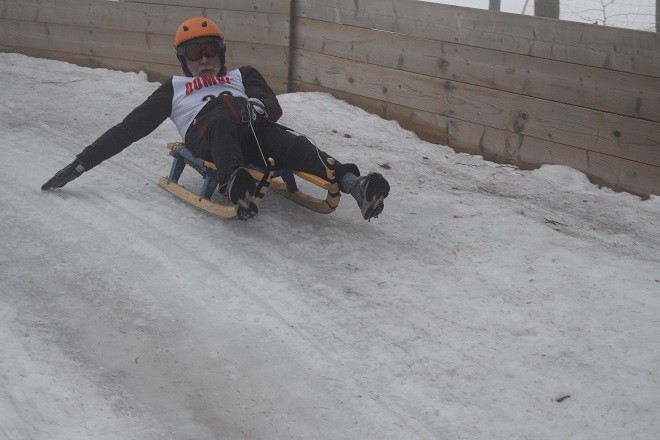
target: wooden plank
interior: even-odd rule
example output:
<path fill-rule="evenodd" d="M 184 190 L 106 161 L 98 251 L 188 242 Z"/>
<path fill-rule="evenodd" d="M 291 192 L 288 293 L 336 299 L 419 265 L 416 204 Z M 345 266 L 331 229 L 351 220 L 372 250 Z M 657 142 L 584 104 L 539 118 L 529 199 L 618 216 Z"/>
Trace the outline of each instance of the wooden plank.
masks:
<path fill-rule="evenodd" d="M 298 81 L 293 81 L 293 91 L 298 92 L 324 92 L 332 95 L 337 98 L 359 107 L 366 111 L 380 116 L 386 119 L 395 120 L 400 124 L 402 128 L 412 131 L 423 140 L 444 145 L 448 143 L 446 129 L 447 119 L 443 116 L 402 106 L 388 102 L 327 88 L 320 86 Z"/>
<path fill-rule="evenodd" d="M 0 19 L 0 30 L 1 40 L 4 44 L 24 48 L 39 48 L 51 50 L 58 52 L 69 52 L 91 57 L 98 56 L 128 59 L 145 63 L 178 64 L 174 51 L 165 36 L 153 36 L 143 33 L 110 30 L 81 26 L 74 26 L 34 22 L 26 22 Z"/>
<path fill-rule="evenodd" d="M 103 68 L 128 72 L 145 72 L 148 76 L 149 81 L 156 82 L 162 82 L 174 75 L 181 75 L 180 66 L 151 63 L 142 63 L 135 61 L 111 58 L 93 57 L 67 52 L 59 52 L 48 49 L 16 47 L 12 46 L 0 45 L 0 52 L 9 52 L 20 53 L 28 56 L 67 62 L 85 67 L 94 68 Z"/>
<path fill-rule="evenodd" d="M 82 0 L 45 0 L 38 2 L 31 0 L 0 0 L 5 3 L 0 18 L 10 18 L 24 21 L 82 26 L 106 29 L 110 29 L 166 35 L 170 40 L 169 44 L 173 45 L 173 36 L 179 24 L 186 19 L 195 16 L 207 16 L 219 24 L 227 40 L 274 45 L 289 46 L 290 23 L 288 14 L 274 14 L 249 11 L 239 11 L 214 9 L 208 10 L 197 8 L 95 0 Z"/>
<path fill-rule="evenodd" d="M 236 217 L 236 209 L 231 205 L 223 205 L 215 203 L 196 194 L 184 187 L 172 181 L 165 177 L 161 177 L 159 181 L 158 185 L 179 199 L 207 213 L 220 218 L 227 219 L 232 219 Z"/>
<path fill-rule="evenodd" d="M 225 10 L 231 10 L 250 11 L 277 14 L 289 14 L 291 0 L 194 0 L 123 0 L 124 3 L 137 3 L 148 4 L 198 7 L 208 9 L 221 8 Z"/>
<path fill-rule="evenodd" d="M 543 59 L 522 55 L 449 43 L 442 43 L 396 34 L 308 19 L 299 19 L 295 21 L 297 48 L 305 50 L 395 69 L 492 88 L 619 114 L 660 122 L 660 77 L 651 77 Z"/>
<path fill-rule="evenodd" d="M 296 91 L 305 92 L 319 91 L 329 93 L 336 97 L 387 119 L 395 119 L 405 128 L 418 132 L 417 123 L 422 123 L 428 130 L 420 136 L 423 140 L 449 146 L 459 152 L 480 155 L 489 160 L 500 163 L 509 163 L 524 169 L 532 169 L 544 164 L 560 164 L 570 166 L 587 174 L 593 182 L 610 187 L 619 191 L 628 191 L 641 196 L 652 194 L 660 194 L 660 167 L 619 158 L 545 140 L 484 126 L 475 123 L 429 114 L 426 118 L 427 122 L 435 117 L 435 122 L 431 124 L 410 118 L 398 119 L 412 110 L 397 105 L 333 90 L 305 83 L 294 82 Z"/>
<path fill-rule="evenodd" d="M 544 164 L 559 164 L 569 166 L 587 174 L 592 182 L 610 187 L 618 191 L 627 191 L 645 197 L 651 194 L 660 194 L 660 167 L 641 163 L 579 148 L 556 143 L 545 140 L 482 126 L 468 122 L 451 119 L 448 126 L 448 135 L 449 145 L 457 151 L 480 155 L 489 160 L 500 163 L 510 163 L 524 169 L 532 169 Z"/>
<path fill-rule="evenodd" d="M 426 76 L 358 63 L 305 51 L 299 51 L 295 60 L 296 72 L 294 80 L 392 103 L 448 117 L 477 123 L 494 128 L 514 132 L 628 159 L 660 166 L 660 123 L 607 113 L 564 104 Z"/>
<path fill-rule="evenodd" d="M 59 52 L 45 49 L 23 48 L 0 45 L 0 52 L 11 52 L 20 53 L 29 56 L 67 62 L 85 67 L 96 68 L 103 68 L 128 72 L 146 72 L 149 81 L 154 82 L 164 82 L 174 75 L 181 75 L 181 68 L 177 65 L 150 63 L 144 63 L 137 61 L 113 58 L 95 57 L 90 57 L 83 55 L 66 52 Z M 264 75 L 264 77 L 276 94 L 287 93 L 288 82 L 286 78 Z"/>
<path fill-rule="evenodd" d="M 443 42 L 448 42 L 592 66 L 653 76 L 657 76 L 660 71 L 660 36 L 655 33 L 534 17 L 409 0 L 393 0 L 385 2 L 381 0 L 336 0 L 332 3 L 321 0 L 296 0 L 297 16 L 370 29 L 375 29 Z"/>
<path fill-rule="evenodd" d="M 142 66 L 147 66 L 151 63 L 178 66 L 178 62 L 169 43 L 169 37 L 142 33 L 108 30 L 81 26 L 77 27 L 33 22 L 20 22 L 0 19 L 0 42 L 8 46 L 27 49 L 46 49 L 58 52 L 68 52 L 92 58 L 94 57 L 123 59 L 136 62 Z M 277 46 L 270 46 L 237 42 L 229 44 L 227 54 L 227 64 L 229 68 L 246 65 L 254 65 L 266 76 L 281 78 L 284 82 L 288 76 L 288 48 Z"/>
<path fill-rule="evenodd" d="M 67 62 L 85 67 L 94 68 L 103 68 L 127 72 L 142 72 L 146 73 L 149 81 L 154 82 L 164 82 L 173 76 L 182 74 L 179 66 L 153 63 L 146 64 L 141 62 L 114 58 L 92 57 L 66 52 L 59 52 L 41 49 L 19 48 L 8 46 L 0 45 L 0 52 L 11 52 L 20 53 L 29 56 Z M 286 78 L 263 75 L 266 80 L 276 94 L 288 93 L 288 82 Z"/>

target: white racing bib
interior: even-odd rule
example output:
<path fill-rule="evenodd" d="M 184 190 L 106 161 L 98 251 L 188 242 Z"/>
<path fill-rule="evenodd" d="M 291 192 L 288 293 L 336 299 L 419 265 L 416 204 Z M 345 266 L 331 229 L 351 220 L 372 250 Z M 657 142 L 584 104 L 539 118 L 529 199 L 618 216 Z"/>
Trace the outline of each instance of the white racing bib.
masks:
<path fill-rule="evenodd" d="M 174 92 L 172 102 L 172 108 L 171 119 L 176 126 L 183 140 L 185 140 L 185 134 L 200 110 L 211 100 L 222 95 L 247 97 L 242 81 L 242 76 L 239 70 L 236 69 L 229 72 L 224 76 L 206 77 L 194 77 L 174 76 L 172 80 Z"/>

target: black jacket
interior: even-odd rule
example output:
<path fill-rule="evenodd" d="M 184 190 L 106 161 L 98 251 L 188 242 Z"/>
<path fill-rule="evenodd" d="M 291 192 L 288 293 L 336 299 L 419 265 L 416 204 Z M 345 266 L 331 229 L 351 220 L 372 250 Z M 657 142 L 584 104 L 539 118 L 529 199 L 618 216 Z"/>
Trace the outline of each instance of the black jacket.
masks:
<path fill-rule="evenodd" d="M 87 171 L 105 160 L 119 153 L 132 144 L 150 134 L 172 114 L 173 86 L 171 78 L 162 85 L 141 104 L 128 114 L 123 121 L 109 129 L 90 145 L 77 156 Z M 251 98 L 258 98 L 264 103 L 270 120 L 275 121 L 281 116 L 282 110 L 275 94 L 257 69 L 250 66 L 239 67 L 241 73 L 246 94 Z M 231 100 L 235 106 L 244 106 L 245 102 L 244 98 L 236 98 Z M 227 108 L 230 112 L 235 113 L 236 109 Z"/>

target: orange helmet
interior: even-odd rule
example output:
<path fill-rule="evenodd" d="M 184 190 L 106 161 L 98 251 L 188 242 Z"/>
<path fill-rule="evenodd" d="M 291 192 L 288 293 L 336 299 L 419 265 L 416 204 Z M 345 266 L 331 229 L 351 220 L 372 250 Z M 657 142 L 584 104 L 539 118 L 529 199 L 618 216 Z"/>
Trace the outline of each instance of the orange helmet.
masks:
<path fill-rule="evenodd" d="M 222 32 L 218 26 L 210 19 L 203 17 L 195 17 L 187 20 L 180 24 L 176 32 L 174 42 L 175 47 L 179 46 L 183 43 L 192 39 L 202 37 L 216 37 L 222 40 L 223 36 Z"/>
<path fill-rule="evenodd" d="M 217 38 L 221 44 L 220 59 L 221 67 L 225 65 L 225 54 L 226 50 L 224 42 L 223 34 L 218 25 L 211 20 L 205 17 L 197 17 L 186 20 L 180 24 L 175 34 L 174 41 L 175 51 L 184 72 L 188 76 L 192 76 L 187 66 L 186 59 L 182 49 L 185 42 L 198 38 L 203 37 Z"/>

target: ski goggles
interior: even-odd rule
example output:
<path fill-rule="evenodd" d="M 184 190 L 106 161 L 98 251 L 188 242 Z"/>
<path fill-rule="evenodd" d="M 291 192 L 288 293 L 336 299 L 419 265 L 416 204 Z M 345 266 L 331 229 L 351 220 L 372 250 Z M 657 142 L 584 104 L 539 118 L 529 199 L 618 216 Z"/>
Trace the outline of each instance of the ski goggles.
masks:
<path fill-rule="evenodd" d="M 225 48 L 224 40 L 212 39 L 202 42 L 192 42 L 176 48 L 177 55 L 183 56 L 190 61 L 198 61 L 204 56 L 211 58 L 219 54 L 220 51 Z"/>

